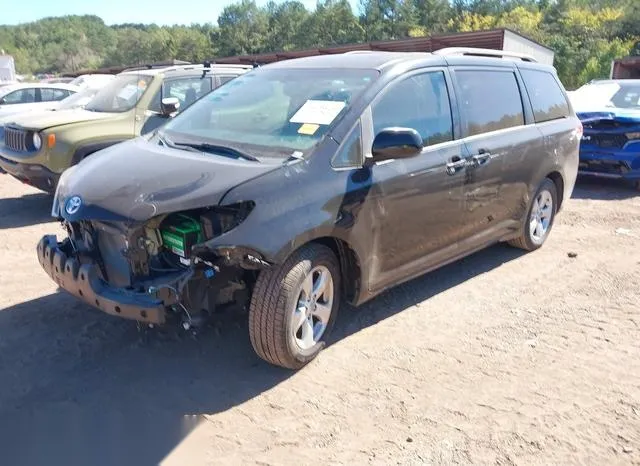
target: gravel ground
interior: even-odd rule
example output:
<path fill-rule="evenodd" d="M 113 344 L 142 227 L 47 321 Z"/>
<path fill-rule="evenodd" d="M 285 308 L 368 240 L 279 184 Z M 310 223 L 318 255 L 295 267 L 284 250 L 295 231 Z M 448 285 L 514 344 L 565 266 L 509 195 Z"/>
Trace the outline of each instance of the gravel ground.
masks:
<path fill-rule="evenodd" d="M 55 287 L 38 265 L 34 246 L 43 233 L 61 231 L 48 217 L 51 198 L 0 174 L 0 464 L 319 464 L 640 464 L 640 195 L 614 184 L 580 184 L 562 212 L 545 247 L 531 255 L 498 245 L 388 292 L 356 311 L 343 305 L 331 345 L 305 369 L 295 374 L 263 364 L 251 351 L 245 319 L 224 319 L 196 338 L 169 331 L 138 331 L 136 325 L 91 310 Z"/>

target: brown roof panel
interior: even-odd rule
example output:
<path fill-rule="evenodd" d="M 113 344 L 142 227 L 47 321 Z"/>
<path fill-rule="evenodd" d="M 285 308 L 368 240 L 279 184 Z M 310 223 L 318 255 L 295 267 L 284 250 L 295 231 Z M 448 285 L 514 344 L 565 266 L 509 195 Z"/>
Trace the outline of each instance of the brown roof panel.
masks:
<path fill-rule="evenodd" d="M 341 45 L 333 47 L 324 47 L 317 50 L 322 54 L 331 53 L 342 53 L 350 51 L 365 50 L 371 50 L 369 43 L 362 43 L 360 44 L 351 44 Z"/>

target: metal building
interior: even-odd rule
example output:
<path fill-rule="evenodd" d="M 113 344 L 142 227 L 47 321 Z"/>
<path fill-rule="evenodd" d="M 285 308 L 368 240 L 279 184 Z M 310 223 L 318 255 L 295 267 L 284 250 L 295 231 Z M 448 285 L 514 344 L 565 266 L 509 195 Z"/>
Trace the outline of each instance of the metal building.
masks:
<path fill-rule="evenodd" d="M 552 65 L 554 60 L 554 51 L 543 45 L 510 29 L 502 28 L 498 29 L 413 38 L 360 43 L 302 50 L 216 58 L 214 62 L 222 64 L 265 64 L 277 61 L 316 55 L 341 53 L 357 50 L 398 51 L 409 52 L 432 52 L 447 47 L 472 47 L 492 49 L 530 54 L 539 62 Z"/>
<path fill-rule="evenodd" d="M 610 79 L 640 79 L 640 56 L 630 56 L 612 61 L 610 75 Z"/>

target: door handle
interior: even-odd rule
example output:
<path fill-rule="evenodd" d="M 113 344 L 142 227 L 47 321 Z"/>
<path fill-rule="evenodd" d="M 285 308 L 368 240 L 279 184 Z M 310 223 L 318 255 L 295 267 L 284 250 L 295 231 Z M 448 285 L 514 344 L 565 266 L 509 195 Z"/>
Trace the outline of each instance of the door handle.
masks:
<path fill-rule="evenodd" d="M 475 167 L 478 167 L 485 164 L 489 162 L 491 158 L 491 153 L 485 150 L 480 150 L 478 154 L 471 157 L 472 160 Z"/>
<path fill-rule="evenodd" d="M 447 174 L 452 175 L 456 175 L 457 171 L 465 167 L 467 163 L 464 159 L 460 159 L 458 158 L 457 160 L 453 160 L 450 162 L 446 164 L 446 166 Z"/>

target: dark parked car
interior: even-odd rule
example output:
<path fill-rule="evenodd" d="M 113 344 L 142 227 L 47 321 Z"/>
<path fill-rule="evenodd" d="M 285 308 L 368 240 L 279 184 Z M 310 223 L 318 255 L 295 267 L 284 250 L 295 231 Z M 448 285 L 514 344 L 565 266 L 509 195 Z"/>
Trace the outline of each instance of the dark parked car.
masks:
<path fill-rule="evenodd" d="M 36 249 L 43 268 L 61 287 L 105 313 L 156 325 L 175 319 L 188 329 L 218 311 L 248 309 L 250 339 L 257 354 L 273 364 L 296 369 L 313 359 L 324 346 L 343 298 L 358 306 L 391 287 L 497 242 L 506 241 L 529 251 L 539 248 L 549 235 L 556 213 L 571 195 L 577 174 L 581 126 L 552 67 L 525 58 L 474 56 L 500 53 L 457 49 L 434 54 L 373 52 L 313 57 L 284 61 L 255 69 L 216 89 L 153 133 L 104 150 L 104 157 L 90 157 L 62 174 L 51 213 L 61 219 L 69 235 L 59 243 L 55 236 L 44 236 Z"/>
<path fill-rule="evenodd" d="M 585 85 L 572 93 L 571 98 L 575 109 L 584 126 L 580 152 L 579 174 L 585 176 L 626 180 L 633 183 L 640 191 L 640 79 L 621 79 L 619 80 L 598 80 Z"/>

